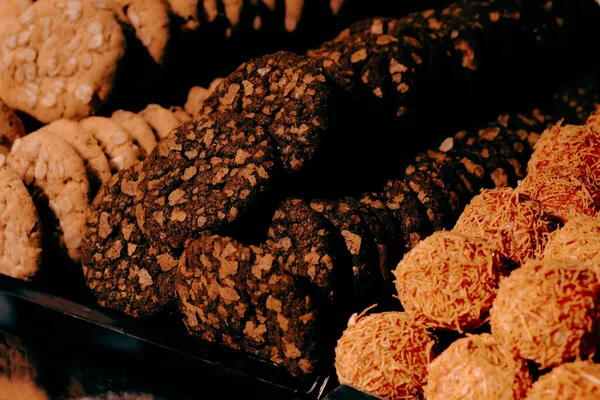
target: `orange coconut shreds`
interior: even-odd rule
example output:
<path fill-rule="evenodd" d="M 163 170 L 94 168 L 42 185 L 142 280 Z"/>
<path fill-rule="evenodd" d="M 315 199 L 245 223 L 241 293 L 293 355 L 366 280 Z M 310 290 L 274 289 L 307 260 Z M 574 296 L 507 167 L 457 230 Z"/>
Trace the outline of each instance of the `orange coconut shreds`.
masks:
<path fill-rule="evenodd" d="M 454 342 L 428 366 L 427 385 L 425 389 L 425 397 L 429 400 L 518 400 L 524 398 L 533 381 L 525 360 L 497 345 L 491 334 L 469 335 Z"/>
<path fill-rule="evenodd" d="M 531 388 L 526 399 L 529 400 L 562 400 L 566 399 L 589 400 L 600 398 L 600 364 L 595 364 L 590 361 L 576 361 L 558 366 L 548 373 L 542 376 Z"/>
<path fill-rule="evenodd" d="M 556 259 L 565 259 L 588 263 L 600 272 L 600 218 L 584 215 L 580 215 L 570 219 L 564 226 L 550 234 L 543 253 L 543 258 Z"/>
<path fill-rule="evenodd" d="M 495 246 L 481 239 L 447 231 L 438 231 L 423 240 L 402 258 L 394 272 L 396 279 L 395 283 L 399 298 L 406 312 L 416 314 L 428 327 L 451 329 L 461 332 L 477 328 L 485 323 L 497 289 L 500 277 L 506 272 L 507 261 Z"/>
<path fill-rule="evenodd" d="M 528 175 L 535 175 L 539 173 L 552 174 L 560 176 L 568 176 L 574 173 L 577 178 L 583 181 L 592 183 L 600 182 L 600 135 L 588 125 L 579 126 L 571 125 L 560 126 L 560 122 L 544 132 L 534 146 L 534 151 L 528 165 Z"/>
<path fill-rule="evenodd" d="M 557 221 L 544 211 L 542 204 L 517 191 L 510 188 L 499 188 L 495 189 L 482 190 L 480 194 L 474 197 L 465 208 L 454 227 L 455 232 L 482 238 L 495 244 L 506 256 L 517 264 L 521 264 L 525 259 L 537 257 L 544 247 L 547 234 L 557 228 Z"/>
<path fill-rule="evenodd" d="M 339 382 L 385 399 L 412 399 L 421 398 L 427 374 L 426 367 L 435 356 L 436 340 L 426 327 L 404 312 L 385 312 L 373 314 L 358 319 L 356 323 L 348 327 L 338 341 L 335 351 L 335 366 Z"/>
<path fill-rule="evenodd" d="M 548 213 L 564 222 L 575 216 L 582 214 L 589 215 L 596 215 L 600 209 L 596 204 L 594 200 L 599 194 L 589 190 L 589 186 L 580 180 L 573 176 L 565 177 L 549 174 L 538 174 L 536 175 L 528 175 L 524 180 L 520 181 L 516 191 L 523 193 L 540 202 Z"/>
<path fill-rule="evenodd" d="M 518 353 L 521 357 L 536 362 L 543 369 L 559 365 L 573 358 L 591 354 L 600 342 L 597 330 L 600 306 L 600 282 L 593 270 L 582 263 L 566 260 L 530 260 L 502 281 L 490 313 L 491 332 L 499 344 Z"/>

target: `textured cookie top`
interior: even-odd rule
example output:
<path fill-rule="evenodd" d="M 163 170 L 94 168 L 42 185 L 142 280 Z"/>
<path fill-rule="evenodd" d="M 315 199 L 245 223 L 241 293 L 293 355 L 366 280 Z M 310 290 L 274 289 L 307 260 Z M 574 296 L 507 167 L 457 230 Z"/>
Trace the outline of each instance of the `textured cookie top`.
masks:
<path fill-rule="evenodd" d="M 0 153 L 7 154 L 15 139 L 24 135 L 25 133 L 25 129 L 22 122 L 15 114 L 11 108 L 0 98 Z"/>
<path fill-rule="evenodd" d="M 249 61 L 243 64 L 219 84 L 204 102 L 203 113 L 230 111 L 243 114 L 246 118 L 255 120 L 258 125 L 268 132 L 276 146 L 286 171 L 292 173 L 299 171 L 312 157 L 328 128 L 329 96 L 329 87 L 323 74 L 310 59 L 291 53 L 279 52 Z"/>
<path fill-rule="evenodd" d="M 20 279 L 29 279 L 37 272 L 41 259 L 41 226 L 36 208 L 30 195 L 19 177 L 11 168 L 6 165 L 6 157 L 0 153 L 0 230 L 2 234 L 0 238 L 0 273 Z"/>
<path fill-rule="evenodd" d="M 174 296 L 173 281 L 177 258 L 166 249 L 153 247 L 147 242 L 137 225 L 135 214 L 135 195 L 141 164 L 139 163 L 114 175 L 101 189 L 91 205 L 87 214 L 84 239 L 82 246 L 82 261 L 84 274 L 88 287 L 102 306 L 114 309 L 138 317 L 147 316 L 160 311 L 172 303 Z"/>
<path fill-rule="evenodd" d="M 151 127 L 142 116 L 129 111 L 121 110 L 117 110 L 111 115 L 111 119 L 123 128 L 137 144 L 140 150 L 140 155 L 144 158 L 157 146 L 157 140 Z"/>
<path fill-rule="evenodd" d="M 188 122 L 181 125 L 160 142 L 144 163 L 138 189 L 138 222 L 151 241 L 157 244 L 168 244 L 175 248 L 181 248 L 186 239 L 203 230 L 219 230 L 227 223 L 236 220 L 240 214 L 244 213 L 260 194 L 266 192 L 274 167 L 271 145 L 265 132 L 255 121 L 235 114 L 222 113 L 217 120 L 209 116 L 202 116 L 198 122 Z"/>
<path fill-rule="evenodd" d="M 7 159 L 8 164 L 31 190 L 39 189 L 49 201 L 49 205 L 59 222 L 60 234 L 69 255 L 75 262 L 80 260 L 80 249 L 85 219 L 85 212 L 88 205 L 89 183 L 83 161 L 72 147 L 59 137 L 47 131 L 38 131 L 16 140 Z"/>
<path fill-rule="evenodd" d="M 73 147 L 82 159 L 86 168 L 91 185 L 97 190 L 100 186 L 110 178 L 111 174 L 110 168 L 108 160 L 94 136 L 87 130 L 74 121 L 64 119 L 60 119 L 42 127 L 40 130 L 50 132 L 60 137 Z"/>
<path fill-rule="evenodd" d="M 206 339 L 248 352 L 283 366 L 296 376 L 314 373 L 321 354 L 323 342 L 321 334 L 327 334 L 328 321 L 320 320 L 320 313 L 325 310 L 308 288 L 282 270 L 275 257 L 267 251 L 255 246 L 247 247 L 230 238 L 215 236 L 204 236 L 197 240 L 190 241 L 180 262 L 176 285 L 184 320 L 190 332 Z"/>
<path fill-rule="evenodd" d="M 117 63 L 124 53 L 124 38 L 122 30 L 111 11 L 102 9 L 102 3 L 88 0 L 42 0 L 36 2 L 0 33 L 0 78 L 4 99 L 11 107 L 26 112 L 41 121 L 47 123 L 60 118 L 79 119 L 88 115 L 107 99 L 111 91 Z"/>

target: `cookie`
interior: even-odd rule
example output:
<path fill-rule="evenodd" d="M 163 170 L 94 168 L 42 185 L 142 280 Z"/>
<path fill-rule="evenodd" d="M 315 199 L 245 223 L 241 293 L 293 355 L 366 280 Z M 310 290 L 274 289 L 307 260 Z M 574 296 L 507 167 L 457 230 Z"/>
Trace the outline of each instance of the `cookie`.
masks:
<path fill-rule="evenodd" d="M 33 2 L 32 0 L 3 0 L 0 4 L 0 20 L 3 25 L 6 21 L 14 18 L 18 18 Z"/>
<path fill-rule="evenodd" d="M 59 119 L 51 123 L 40 128 L 40 131 L 47 131 L 62 138 L 66 142 L 73 147 L 84 163 L 90 185 L 92 195 L 96 193 L 102 184 L 108 180 L 111 176 L 110 166 L 107 158 L 103 152 L 95 137 L 88 131 L 78 124 L 77 122 L 63 119 Z"/>
<path fill-rule="evenodd" d="M 434 157 L 439 158 L 441 157 L 449 159 L 448 163 L 456 168 L 457 175 L 462 182 L 467 191 L 472 195 L 477 194 L 480 188 L 494 187 L 491 177 L 487 176 L 481 156 L 473 151 L 462 143 L 451 136 L 443 140 L 435 151 L 429 152 Z M 440 154 L 443 153 L 445 157 Z"/>
<path fill-rule="evenodd" d="M 26 280 L 34 276 L 37 272 L 41 261 L 42 237 L 41 226 L 36 208 L 30 195 L 19 177 L 11 168 L 6 165 L 6 157 L 0 153 L 0 229 L 3 233 L 0 237 L 0 274 L 7 275 L 14 278 Z"/>
<path fill-rule="evenodd" d="M 222 113 L 216 120 L 204 115 L 197 121 L 184 123 L 171 132 L 167 138 L 160 141 L 157 147 L 144 162 L 141 178 L 138 187 L 138 223 L 154 244 L 168 244 L 175 248 L 181 248 L 186 239 L 204 230 L 218 231 L 248 211 L 261 195 L 268 191 L 274 168 L 273 151 L 266 132 L 252 119 L 246 119 L 239 115 Z"/>
<path fill-rule="evenodd" d="M 0 154 L 6 155 L 9 151 L 15 139 L 25 135 L 25 129 L 22 121 L 18 118 L 10 107 L 0 98 Z"/>
<path fill-rule="evenodd" d="M 384 187 L 381 196 L 386 205 L 391 211 L 400 225 L 403 238 L 405 252 L 410 250 L 422 239 L 430 235 L 433 230 L 432 226 L 427 216 L 426 210 L 415 194 L 407 184 L 400 180 L 389 180 Z"/>
<path fill-rule="evenodd" d="M 153 129 L 159 139 L 163 139 L 175 128 L 180 125 L 180 123 L 176 116 L 170 111 L 156 104 L 151 104 L 139 113 Z"/>
<path fill-rule="evenodd" d="M 336 252 L 338 244 L 334 237 L 335 233 L 334 229 L 323 216 L 311 209 L 309 205 L 300 199 L 285 199 L 274 214 L 268 233 L 266 247 L 286 272 L 293 276 L 305 278 L 316 285 L 331 298 L 337 295 L 344 278 Z"/>
<path fill-rule="evenodd" d="M 80 126 L 90 132 L 98 142 L 109 160 L 110 167 L 113 173 L 120 170 L 128 168 L 137 162 L 139 157 L 139 150 L 125 129 L 110 119 L 105 117 L 92 116 L 84 119 L 79 122 Z"/>
<path fill-rule="evenodd" d="M 136 36 L 147 49 L 149 54 L 157 64 L 162 64 L 164 59 L 170 37 L 169 26 L 169 8 L 165 0 L 107 0 L 106 5 L 115 12 L 120 22 L 132 26 L 135 31 Z"/>
<path fill-rule="evenodd" d="M 208 89 L 198 86 L 194 86 L 189 90 L 184 108 L 186 112 L 194 117 L 202 110 L 204 102 L 208 97 L 211 93 Z"/>
<path fill-rule="evenodd" d="M 277 149 L 285 170 L 292 174 L 298 172 L 311 159 L 328 129 L 329 97 L 329 87 L 324 76 L 314 63 L 308 58 L 287 52 L 279 52 L 254 59 L 243 64 L 216 87 L 214 92 L 204 102 L 204 113 L 229 111 L 243 114 L 247 118 L 254 119 L 270 136 Z"/>
<path fill-rule="evenodd" d="M 132 112 L 123 110 L 117 110 L 111 114 L 111 119 L 124 129 L 139 147 L 140 157 L 143 159 L 157 146 L 157 141 L 152 129 L 142 116 Z"/>
<path fill-rule="evenodd" d="M 191 115 L 186 112 L 185 110 L 178 106 L 170 106 L 169 110 L 178 120 L 181 123 L 187 122 L 192 120 L 192 119 Z"/>
<path fill-rule="evenodd" d="M 205 236 L 189 242 L 180 262 L 176 280 L 176 287 L 181 311 L 189 332 L 206 340 L 231 347 L 283 366 L 294 376 L 306 376 L 316 372 L 323 353 L 323 336 L 331 332 L 318 303 L 307 287 L 283 271 L 276 258 L 267 251 L 255 246 L 247 247 L 230 238 L 215 236 Z"/>
<path fill-rule="evenodd" d="M 58 234 L 71 259 L 77 263 L 80 259 L 80 249 L 90 188 L 83 162 L 73 147 L 59 137 L 47 131 L 37 131 L 15 141 L 7 158 L 8 165 L 15 171 L 31 192 L 40 191 L 47 200 L 50 208 L 58 220 Z M 34 197 L 34 201 L 42 200 Z"/>
<path fill-rule="evenodd" d="M 198 11 L 198 6 L 199 0 L 167 0 L 171 12 L 181 19 L 183 23 L 182 24 L 181 29 L 184 31 L 193 31 L 199 28 L 200 25 Z"/>
<path fill-rule="evenodd" d="M 344 239 L 349 256 L 350 263 L 349 267 L 352 271 L 352 286 L 351 299 L 353 311 L 357 312 L 377 302 L 377 297 L 381 294 L 382 284 L 382 279 L 379 267 L 379 258 L 378 251 L 371 232 L 368 226 L 362 219 L 356 209 L 342 199 L 338 201 L 326 200 L 314 200 L 310 202 L 310 207 L 324 216 L 340 233 Z"/>
<path fill-rule="evenodd" d="M 137 226 L 135 212 L 135 194 L 142 163 L 136 163 L 132 167 L 120 171 L 104 184 L 92 203 L 86 217 L 85 232 L 82 244 L 82 264 L 86 284 L 100 305 L 136 317 L 145 317 L 158 313 L 172 304 L 174 300 L 174 277 L 178 259 L 169 249 L 150 246 Z"/>
<path fill-rule="evenodd" d="M 107 100 L 112 90 L 119 60 L 124 56 L 125 42 L 121 28 L 111 11 L 102 9 L 102 3 L 88 0 L 45 0 L 36 2 L 15 21 L 7 26 L 0 35 L 0 53 L 2 61 L 0 68 L 0 85 L 5 102 L 14 109 L 22 111 L 45 123 L 62 118 L 78 120 L 89 115 Z"/>

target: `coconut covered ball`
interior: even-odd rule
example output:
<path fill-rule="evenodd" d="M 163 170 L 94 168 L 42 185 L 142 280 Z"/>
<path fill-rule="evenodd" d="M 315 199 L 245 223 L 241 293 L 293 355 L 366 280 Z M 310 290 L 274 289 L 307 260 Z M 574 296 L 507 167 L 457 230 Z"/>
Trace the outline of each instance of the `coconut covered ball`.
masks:
<path fill-rule="evenodd" d="M 576 216 L 581 214 L 593 216 L 597 214 L 600 209 L 600 196 L 589 188 L 589 186 L 579 178 L 575 176 L 561 176 L 553 174 L 543 173 L 529 174 L 524 180 L 520 181 L 516 190 L 541 203 L 549 214 L 557 218 L 564 223 Z"/>
<path fill-rule="evenodd" d="M 428 381 L 425 391 L 425 397 L 429 400 L 516 400 L 524 398 L 532 382 L 532 377 L 524 360 L 496 344 L 491 334 L 469 335 L 456 341 L 428 366 Z"/>
<path fill-rule="evenodd" d="M 568 125 L 562 127 L 560 123 L 544 131 L 534 146 L 534 150 L 528 164 L 528 175 L 535 175 L 539 174 L 552 175 L 560 177 L 574 177 L 596 188 L 596 182 L 600 182 L 600 170 L 596 167 L 600 162 L 600 135 L 597 130 L 591 127 L 596 125 L 595 116 L 591 116 L 587 124 L 582 126 Z"/>
<path fill-rule="evenodd" d="M 485 189 L 475 196 L 465 208 L 458 220 L 453 230 L 462 234 L 479 237 L 496 245 L 510 259 L 520 265 L 528 258 L 533 258 L 539 255 L 543 249 L 547 234 L 557 228 L 557 220 L 544 211 L 544 207 L 538 202 L 521 193 L 505 186 L 504 188 Z"/>
<path fill-rule="evenodd" d="M 436 340 L 426 327 L 404 312 L 384 312 L 363 317 L 351 322 L 338 342 L 335 351 L 335 366 L 339 382 L 354 387 L 367 393 L 387 399 L 421 398 L 427 374 L 426 367 L 435 356 Z"/>
<path fill-rule="evenodd" d="M 600 302 L 600 283 L 596 274 L 583 263 L 566 260 L 546 260 L 530 260 L 502 281 L 490 313 L 491 332 L 497 342 L 526 359 L 534 361 L 543 369 L 556 366 L 576 357 L 581 357 L 593 353 L 600 340 L 598 333 Z"/>
<path fill-rule="evenodd" d="M 565 259 L 588 263 L 595 266 L 600 266 L 600 218 L 583 215 L 579 215 L 569 220 L 564 226 L 550 234 L 543 253 L 543 258 L 548 259 Z"/>
<path fill-rule="evenodd" d="M 600 365 L 589 361 L 577 361 L 570 363 L 566 363 L 555 368 L 553 370 L 539 378 L 533 385 L 528 393 L 527 400 L 562 400 L 566 399 L 591 400 L 600 398 Z"/>
<path fill-rule="evenodd" d="M 479 327 L 485 323 L 497 289 L 500 278 L 507 271 L 507 261 L 494 245 L 481 239 L 447 231 L 438 231 L 417 244 L 400 262 L 394 271 L 395 283 L 399 298 L 406 312 L 418 315 L 428 327 L 450 329 L 460 331 L 469 331 Z"/>

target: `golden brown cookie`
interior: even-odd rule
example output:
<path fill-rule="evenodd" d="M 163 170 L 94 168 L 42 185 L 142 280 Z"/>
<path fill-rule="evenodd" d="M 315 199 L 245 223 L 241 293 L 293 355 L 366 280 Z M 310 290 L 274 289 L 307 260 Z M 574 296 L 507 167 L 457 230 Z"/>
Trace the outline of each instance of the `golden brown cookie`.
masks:
<path fill-rule="evenodd" d="M 191 31 L 195 30 L 200 26 L 198 14 L 198 6 L 199 0 L 167 0 L 171 10 L 173 13 L 184 21 L 183 26 L 180 28 L 184 31 Z"/>
<path fill-rule="evenodd" d="M 139 147 L 141 157 L 144 158 L 153 150 L 157 143 L 153 130 L 144 118 L 133 112 L 122 110 L 118 110 L 112 113 L 111 119 L 123 128 L 136 143 Z"/>
<path fill-rule="evenodd" d="M 4 99 L 9 106 L 27 113 L 45 123 L 61 118 L 80 119 L 89 115 L 108 99 L 112 89 L 118 62 L 124 54 L 125 46 L 124 35 L 112 11 L 102 9 L 102 3 L 89 0 L 40 0 L 29 7 L 20 17 L 7 25 L 0 35 L 0 85 Z"/>
<path fill-rule="evenodd" d="M 3 233 L 0 237 L 0 273 L 19 279 L 27 280 L 37 273 L 41 259 L 41 226 L 36 208 L 30 195 L 19 177 L 11 168 L 6 165 L 6 156 L 0 153 L 0 229 Z"/>
<path fill-rule="evenodd" d="M 178 106 L 171 106 L 169 109 L 175 116 L 179 121 L 181 123 L 191 121 L 192 118 L 190 114 L 189 114 L 182 108 Z"/>
<path fill-rule="evenodd" d="M 108 160 L 98 142 L 91 133 L 76 122 L 64 119 L 59 119 L 41 128 L 40 130 L 48 131 L 60 137 L 73 147 L 78 154 L 83 160 L 91 187 L 93 187 L 92 193 L 95 193 L 99 187 L 111 177 L 111 173 Z"/>
<path fill-rule="evenodd" d="M 111 169 L 114 172 L 130 167 L 138 161 L 139 151 L 129 134 L 119 125 L 109 118 L 93 116 L 85 119 L 79 122 L 82 127 L 90 132 L 97 140 L 108 158 Z"/>
<path fill-rule="evenodd" d="M 15 139 L 24 135 L 25 133 L 25 129 L 22 122 L 15 114 L 11 108 L 0 98 L 0 154 L 7 154 L 10 150 L 10 148 Z"/>
<path fill-rule="evenodd" d="M 158 138 L 161 139 L 165 138 L 173 129 L 180 125 L 180 123 L 176 116 L 170 111 L 156 104 L 149 104 L 145 109 L 140 112 L 140 114 L 154 130 Z"/>
<path fill-rule="evenodd" d="M 90 188 L 83 161 L 72 146 L 59 137 L 47 131 L 38 131 L 16 140 L 7 159 L 9 166 L 12 167 L 31 192 L 40 192 L 47 198 L 49 206 L 58 220 L 58 232 L 70 257 L 75 261 L 80 261 L 80 249 Z"/>
<path fill-rule="evenodd" d="M 188 93 L 187 100 L 184 106 L 185 111 L 189 114 L 194 116 L 202 110 L 203 104 L 206 99 L 211 93 L 208 89 L 198 86 L 193 86 Z"/>
<path fill-rule="evenodd" d="M 31 0 L 0 0 L 0 25 L 4 24 L 8 20 L 13 18 L 17 18 L 34 2 Z M 0 30 L 2 29 L 1 25 Z"/>
<path fill-rule="evenodd" d="M 136 36 L 147 49 L 149 54 L 158 64 L 162 64 L 170 37 L 169 28 L 169 18 L 168 14 L 169 8 L 167 4 L 164 0 L 108 0 L 106 4 L 116 13 L 118 18 L 121 22 L 132 26 L 135 30 Z"/>

